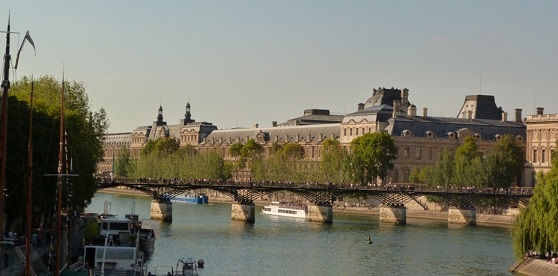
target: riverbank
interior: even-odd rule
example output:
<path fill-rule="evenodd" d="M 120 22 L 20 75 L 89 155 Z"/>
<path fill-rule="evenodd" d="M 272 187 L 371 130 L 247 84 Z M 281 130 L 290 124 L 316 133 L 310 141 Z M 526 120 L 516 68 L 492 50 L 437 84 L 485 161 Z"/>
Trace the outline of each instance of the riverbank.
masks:
<path fill-rule="evenodd" d="M 518 275 L 533 276 L 547 276 L 558 275 L 558 265 L 552 263 L 545 259 L 531 258 L 525 258 L 525 259 L 515 264 L 510 270 Z"/>
<path fill-rule="evenodd" d="M 501 215 L 477 213 L 476 216 L 476 224 L 480 226 L 501 227 L 511 227 L 515 218 L 513 215 Z M 422 219 L 442 221 L 448 221 L 448 213 L 438 210 L 416 210 L 408 208 L 406 212 L 407 218 L 418 219 Z M 379 215 L 379 207 L 353 207 L 337 206 L 333 208 L 334 215 L 336 213 L 346 213 L 368 215 Z M 150 197 L 139 190 L 123 188 L 108 188 L 98 191 L 102 193 L 111 193 L 132 195 Z M 229 196 L 220 197 L 209 195 L 209 201 L 212 202 L 235 203 Z M 259 206 L 268 205 L 270 201 L 258 200 L 253 202 Z"/>

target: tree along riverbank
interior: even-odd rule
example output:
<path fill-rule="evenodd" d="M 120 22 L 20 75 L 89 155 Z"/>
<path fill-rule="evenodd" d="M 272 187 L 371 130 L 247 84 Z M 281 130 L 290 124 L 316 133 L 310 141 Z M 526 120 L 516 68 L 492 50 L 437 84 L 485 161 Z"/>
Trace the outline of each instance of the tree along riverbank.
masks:
<path fill-rule="evenodd" d="M 476 224 L 480 226 L 501 227 L 511 227 L 517 215 L 506 215 L 492 214 L 476 213 Z M 417 210 L 408 208 L 406 212 L 407 218 L 418 219 L 423 219 L 444 221 L 448 221 L 448 215 L 446 211 L 436 210 Z M 333 206 L 334 213 L 348 213 L 366 215 L 379 215 L 379 207 L 374 207 Z M 99 190 L 100 193 L 111 193 L 133 195 L 150 197 L 139 190 L 124 188 L 106 188 L 108 189 Z M 234 200 L 227 196 L 215 196 L 211 194 L 208 194 L 210 202 L 234 203 Z M 253 203 L 259 206 L 269 205 L 269 200 L 257 200 Z"/>

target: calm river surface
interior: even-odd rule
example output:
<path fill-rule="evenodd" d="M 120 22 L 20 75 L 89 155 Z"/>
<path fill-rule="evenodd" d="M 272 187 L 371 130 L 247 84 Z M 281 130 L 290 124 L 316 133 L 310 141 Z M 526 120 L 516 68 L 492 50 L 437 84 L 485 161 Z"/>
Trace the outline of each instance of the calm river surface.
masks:
<path fill-rule="evenodd" d="M 155 229 L 157 237 L 154 253 L 149 263 L 150 269 L 156 266 L 174 266 L 180 257 L 191 257 L 205 260 L 205 268 L 199 272 L 201 276 L 226 275 L 512 275 L 507 271 L 514 261 L 511 240 L 511 229 L 502 228 L 449 226 L 444 222 L 407 219 L 407 225 L 401 226 L 379 223 L 377 216 L 369 216 L 345 214 L 335 214 L 333 224 L 325 225 L 289 218 L 278 218 L 260 214 L 262 207 L 257 207 L 256 223 L 252 225 L 230 220 L 231 204 L 200 205 L 173 203 L 173 223 L 148 220 L 151 198 L 102 193 L 98 193 L 86 211 L 102 213 L 105 200 L 111 203 L 111 212 L 122 217 L 126 213 L 130 213 L 134 201 L 136 213 L 144 220 L 144 225 Z M 374 242 L 371 246 L 365 242 L 369 233 Z"/>

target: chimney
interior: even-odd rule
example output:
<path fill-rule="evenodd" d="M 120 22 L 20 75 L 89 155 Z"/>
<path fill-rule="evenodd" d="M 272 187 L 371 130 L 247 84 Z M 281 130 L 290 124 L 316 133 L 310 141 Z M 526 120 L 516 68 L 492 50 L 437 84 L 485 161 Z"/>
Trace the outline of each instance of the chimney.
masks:
<path fill-rule="evenodd" d="M 364 109 L 364 105 L 366 104 L 362 103 L 358 103 L 358 107 L 357 110 L 363 110 Z"/>
<path fill-rule="evenodd" d="M 515 121 L 518 122 L 522 122 L 522 109 L 515 109 Z"/>
<path fill-rule="evenodd" d="M 467 113 L 467 118 L 468 120 L 472 120 L 473 118 L 472 113 L 473 115 L 473 111 L 472 110 L 468 110 Z"/>
<path fill-rule="evenodd" d="M 536 110 L 536 114 L 539 115 L 543 115 L 544 113 L 544 108 L 542 107 L 537 107 Z"/>
<path fill-rule="evenodd" d="M 277 121 L 272 121 L 272 127 L 277 127 Z"/>
<path fill-rule="evenodd" d="M 393 103 L 393 116 L 391 116 L 395 118 L 400 111 L 400 106 L 401 102 L 398 100 L 394 100 Z"/>
<path fill-rule="evenodd" d="M 507 122 L 507 112 L 502 112 L 502 122 Z"/>
<path fill-rule="evenodd" d="M 256 123 L 255 125 L 254 123 L 254 128 L 258 128 L 259 126 L 260 125 Z"/>
<path fill-rule="evenodd" d="M 423 113 L 422 117 L 426 118 L 427 116 L 427 114 L 428 108 L 424 107 L 423 109 Z"/>
<path fill-rule="evenodd" d="M 408 116 L 416 116 L 416 107 L 415 105 L 411 105 L 407 108 L 407 112 Z"/>
<path fill-rule="evenodd" d="M 408 100 L 409 90 L 406 88 L 405 88 L 401 90 L 401 103 L 403 107 L 407 107 L 409 106 L 409 102 Z"/>

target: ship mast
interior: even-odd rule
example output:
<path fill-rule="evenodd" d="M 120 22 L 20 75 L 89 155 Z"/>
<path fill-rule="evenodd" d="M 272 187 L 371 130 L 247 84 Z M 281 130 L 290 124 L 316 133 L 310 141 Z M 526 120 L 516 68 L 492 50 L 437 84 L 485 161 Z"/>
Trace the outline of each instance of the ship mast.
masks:
<path fill-rule="evenodd" d="M 0 151 L 0 229 L 1 233 L 4 233 L 4 223 L 5 219 L 4 215 L 5 201 L 6 162 L 7 140 L 7 119 L 8 97 L 8 92 L 10 87 L 9 74 L 9 65 L 11 57 L 10 54 L 10 18 L 9 16 L 6 37 L 6 48 L 4 57 L 3 80 L 1 85 L 2 89 L 0 113 L 1 122 L 0 133 L 0 144 L 1 142 Z"/>
<path fill-rule="evenodd" d="M 30 253 L 30 249 L 31 245 L 30 241 L 32 237 L 32 199 L 32 165 L 33 167 L 32 156 L 33 151 L 32 148 L 32 137 L 33 115 L 33 103 L 34 83 L 33 78 L 31 83 L 30 102 L 30 108 L 29 131 L 28 154 L 27 181 L 27 226 L 26 249 L 25 275 L 30 275 L 30 259 L 31 261 Z"/>
<path fill-rule="evenodd" d="M 60 134 L 59 161 L 58 165 L 57 188 L 57 220 L 56 257 L 56 266 L 55 275 L 59 275 L 61 266 L 61 248 L 62 230 L 61 226 L 62 214 L 61 210 L 62 206 L 63 181 L 64 167 L 64 106 L 64 76 L 63 74 L 61 90 L 61 94 L 60 121 Z"/>

